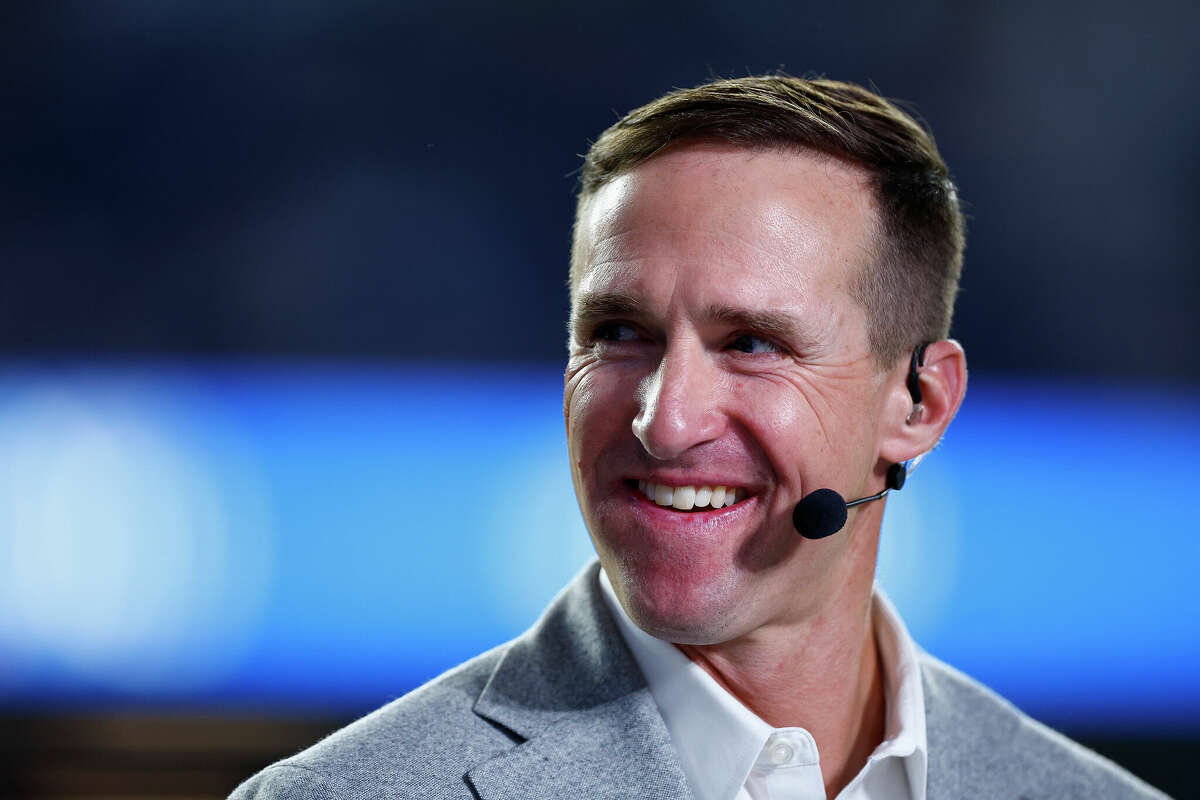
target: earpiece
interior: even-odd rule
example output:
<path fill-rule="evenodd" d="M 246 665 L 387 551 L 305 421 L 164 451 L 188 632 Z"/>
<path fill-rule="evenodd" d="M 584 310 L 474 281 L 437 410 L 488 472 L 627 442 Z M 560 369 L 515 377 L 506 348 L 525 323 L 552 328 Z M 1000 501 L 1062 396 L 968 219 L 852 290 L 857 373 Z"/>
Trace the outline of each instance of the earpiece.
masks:
<path fill-rule="evenodd" d="M 906 380 L 906 385 L 915 406 L 921 404 L 923 400 L 919 377 L 919 369 L 924 366 L 925 351 L 930 343 L 926 342 L 919 345 L 912 352 L 909 370 Z"/>

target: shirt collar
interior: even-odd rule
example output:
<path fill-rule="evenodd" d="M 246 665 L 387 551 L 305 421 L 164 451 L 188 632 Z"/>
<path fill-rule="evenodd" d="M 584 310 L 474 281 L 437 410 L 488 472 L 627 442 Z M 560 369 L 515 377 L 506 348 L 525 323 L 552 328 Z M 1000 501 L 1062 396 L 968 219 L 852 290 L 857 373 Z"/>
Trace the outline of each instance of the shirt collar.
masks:
<path fill-rule="evenodd" d="M 727 800 L 734 797 L 745 782 L 773 729 L 670 643 L 654 638 L 636 626 L 622 608 L 603 568 L 599 576 L 603 596 L 654 697 L 677 752 L 681 765 L 698 800 Z M 882 666 L 886 701 L 885 739 L 870 756 L 867 766 L 850 784 L 860 781 L 876 762 L 893 757 L 902 759 L 912 800 L 925 800 L 927 754 L 924 703 L 916 647 L 894 607 L 876 584 L 873 596 L 873 625 Z"/>
<path fill-rule="evenodd" d="M 894 606 L 877 583 L 874 588 L 872 605 L 873 625 L 883 673 L 886 702 L 886 718 L 884 739 L 869 758 L 869 764 L 890 757 L 900 757 L 907 775 L 910 800 L 926 800 L 927 740 L 924 695 L 916 645 Z"/>

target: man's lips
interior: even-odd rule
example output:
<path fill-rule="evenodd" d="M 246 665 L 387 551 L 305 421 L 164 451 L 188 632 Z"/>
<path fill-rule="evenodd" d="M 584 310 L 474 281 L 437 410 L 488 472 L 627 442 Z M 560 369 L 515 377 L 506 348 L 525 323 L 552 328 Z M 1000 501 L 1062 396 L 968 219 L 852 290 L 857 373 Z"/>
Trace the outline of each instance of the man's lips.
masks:
<path fill-rule="evenodd" d="M 719 483 L 681 484 L 651 481 L 643 479 L 629 479 L 625 483 L 644 499 L 659 506 L 685 512 L 717 510 L 732 506 L 749 496 L 749 491 L 744 487 Z"/>

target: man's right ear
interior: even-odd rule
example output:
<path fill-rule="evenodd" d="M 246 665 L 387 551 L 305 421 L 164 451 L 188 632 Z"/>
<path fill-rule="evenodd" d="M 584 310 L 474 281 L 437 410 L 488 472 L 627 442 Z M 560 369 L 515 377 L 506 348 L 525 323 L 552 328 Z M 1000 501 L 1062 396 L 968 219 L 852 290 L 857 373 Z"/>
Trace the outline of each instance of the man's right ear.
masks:
<path fill-rule="evenodd" d="M 904 386 L 895 386 L 891 394 L 885 425 L 887 429 L 880 451 L 880 457 L 891 463 L 904 462 L 932 449 L 939 441 L 957 412 L 965 394 L 967 379 L 965 352 L 957 341 L 945 339 L 925 345 L 922 363 L 916 369 L 916 387 L 908 380 L 911 365 L 906 365 Z M 918 396 L 921 402 L 913 403 Z"/>

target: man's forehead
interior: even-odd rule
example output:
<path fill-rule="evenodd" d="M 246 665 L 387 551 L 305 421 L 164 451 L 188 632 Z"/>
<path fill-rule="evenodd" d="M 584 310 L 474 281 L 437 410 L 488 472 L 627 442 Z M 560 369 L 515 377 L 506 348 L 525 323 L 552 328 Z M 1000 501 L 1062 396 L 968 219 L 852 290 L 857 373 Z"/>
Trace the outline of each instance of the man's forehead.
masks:
<path fill-rule="evenodd" d="M 687 296 L 693 313 L 711 306 L 746 312 L 773 307 L 802 319 L 825 313 L 813 307 L 847 295 L 860 270 L 872 262 L 875 217 L 868 188 L 861 174 L 831 158 L 773 151 L 755 152 L 726 147 L 687 149 L 661 156 L 614 180 L 595 195 L 578 231 L 573 295 L 605 295 L 662 299 L 678 291 Z"/>
<path fill-rule="evenodd" d="M 863 171 L 822 154 L 748 150 L 725 146 L 691 146 L 655 158 L 601 187 L 581 211 L 577 254 L 583 269 L 690 247 L 698 256 L 721 249 L 751 263 L 761 260 L 762 264 L 864 262 L 871 257 L 875 219 L 872 194 Z"/>
<path fill-rule="evenodd" d="M 806 149 L 762 148 L 750 149 L 727 144 L 696 143 L 676 147 L 616 176 L 595 191 L 590 210 L 603 217 L 638 207 L 635 202 L 657 202 L 665 196 L 675 200 L 694 200 L 694 204 L 717 208 L 741 205 L 764 198 L 774 198 L 777 205 L 787 205 L 786 200 L 801 195 L 818 197 L 821 205 L 829 211 L 874 214 L 874 194 L 869 171 L 834 156 Z M 707 188 L 708 193 L 680 197 L 677 190 L 686 186 Z"/>

